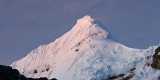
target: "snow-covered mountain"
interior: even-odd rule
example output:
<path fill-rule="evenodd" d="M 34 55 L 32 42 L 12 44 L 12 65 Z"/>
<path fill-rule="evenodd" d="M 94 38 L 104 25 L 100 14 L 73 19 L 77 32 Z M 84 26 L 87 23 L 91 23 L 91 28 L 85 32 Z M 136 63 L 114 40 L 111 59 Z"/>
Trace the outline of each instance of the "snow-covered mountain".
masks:
<path fill-rule="evenodd" d="M 160 71 L 151 67 L 150 64 L 152 61 L 152 57 L 150 56 L 154 55 L 155 51 L 155 49 L 159 46 L 153 46 L 148 49 L 144 50 L 131 48 L 125 46 L 117 42 L 115 38 L 109 33 L 101 23 L 93 19 L 89 16 L 86 16 L 78 20 L 74 27 L 68 32 L 61 37 L 57 39 L 53 42 L 49 44 L 40 46 L 36 49 L 32 51 L 25 57 L 15 62 L 11 65 L 13 68 L 18 69 L 21 73 L 28 77 L 38 78 L 41 77 L 46 77 L 50 79 L 55 78 L 59 80 L 90 80 L 115 79 L 120 80 L 126 78 L 126 79 L 137 80 L 157 80 L 160 75 Z"/>

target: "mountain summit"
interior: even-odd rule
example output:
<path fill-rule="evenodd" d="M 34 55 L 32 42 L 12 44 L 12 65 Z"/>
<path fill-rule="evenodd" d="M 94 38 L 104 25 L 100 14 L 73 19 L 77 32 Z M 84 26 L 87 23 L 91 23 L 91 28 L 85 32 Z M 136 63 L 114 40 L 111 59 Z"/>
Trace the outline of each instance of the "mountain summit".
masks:
<path fill-rule="evenodd" d="M 157 79 L 160 75 L 159 71 L 154 69 L 149 66 L 146 66 L 147 63 L 150 63 L 150 58 L 146 58 L 152 56 L 157 46 L 144 50 L 129 48 L 119 43 L 114 41 L 114 39 L 101 23 L 95 20 L 89 16 L 84 16 L 83 18 L 79 19 L 73 28 L 68 32 L 61 37 L 57 39 L 53 42 L 49 44 L 40 46 L 36 49 L 32 51 L 25 57 L 15 62 L 11 65 L 13 68 L 18 69 L 21 73 L 28 77 L 38 78 L 41 77 L 46 77 L 50 79 L 55 78 L 59 80 L 92 80 L 113 79 L 126 79 L 124 78 L 130 79 L 130 78 L 134 80 L 140 79 L 151 80 Z"/>
<path fill-rule="evenodd" d="M 108 30 L 104 29 L 106 28 L 101 25 L 103 24 L 100 24 L 100 23 L 89 16 L 84 16 L 84 17 L 78 20 L 77 21 L 77 22 L 73 28 L 68 32 L 70 32 L 70 36 L 75 35 L 75 36 L 79 36 L 80 38 L 84 38 L 89 36 L 93 36 L 96 35 L 94 36 L 98 35 L 100 38 L 100 36 L 106 38 L 110 36 L 111 36 L 109 32 L 106 31 Z"/>

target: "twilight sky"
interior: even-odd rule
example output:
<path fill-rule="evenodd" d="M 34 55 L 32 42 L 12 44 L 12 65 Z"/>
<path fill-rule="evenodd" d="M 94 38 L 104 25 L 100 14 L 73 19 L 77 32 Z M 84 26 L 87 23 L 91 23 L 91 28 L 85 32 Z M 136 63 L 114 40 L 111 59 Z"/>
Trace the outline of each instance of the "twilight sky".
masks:
<path fill-rule="evenodd" d="M 89 15 L 98 20 L 102 22 L 113 36 L 115 36 L 119 41 L 121 43 L 127 46 L 137 48 L 145 49 L 152 45 L 156 45 L 160 44 L 160 0 L 0 0 L 0 64 L 10 65 L 14 61 L 18 60 L 26 55 L 32 50 L 43 44 L 47 44 L 53 41 L 62 35 L 66 32 L 71 29 L 76 22 L 76 20 L 86 15 Z"/>

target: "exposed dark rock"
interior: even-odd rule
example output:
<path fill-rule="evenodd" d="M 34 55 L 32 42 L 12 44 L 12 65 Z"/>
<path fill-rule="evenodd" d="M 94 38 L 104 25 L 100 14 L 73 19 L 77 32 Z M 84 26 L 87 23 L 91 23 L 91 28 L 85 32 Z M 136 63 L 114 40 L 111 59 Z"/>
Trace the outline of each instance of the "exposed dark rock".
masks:
<path fill-rule="evenodd" d="M 160 76 L 159 75 L 158 80 L 160 80 Z"/>
<path fill-rule="evenodd" d="M 124 76 L 126 74 L 118 74 L 120 75 L 112 76 L 107 76 L 109 77 L 105 80 L 113 80 Z"/>
<path fill-rule="evenodd" d="M 19 71 L 15 69 L 11 69 L 13 68 L 9 66 L 6 66 L 0 65 L 0 80 L 48 80 L 48 79 L 44 77 L 40 78 L 27 78 L 19 73 Z M 50 80 L 58 80 L 54 78 L 52 79 Z"/>
<path fill-rule="evenodd" d="M 47 68 L 46 71 L 49 71 L 49 68 Z"/>
<path fill-rule="evenodd" d="M 130 73 L 133 73 L 136 68 L 132 68 L 131 70 L 130 68 Z"/>
<path fill-rule="evenodd" d="M 35 69 L 33 73 L 34 74 L 38 73 L 37 69 L 36 71 Z"/>
<path fill-rule="evenodd" d="M 78 49 L 74 50 L 77 52 L 80 50 Z"/>
<path fill-rule="evenodd" d="M 81 42 L 80 41 L 77 45 L 76 43 L 76 47 L 80 46 Z"/>
<path fill-rule="evenodd" d="M 122 79 L 123 80 L 129 80 L 134 77 L 135 74 L 131 74 L 127 76 Z"/>
<path fill-rule="evenodd" d="M 155 51 L 155 53 L 152 58 L 152 60 L 151 67 L 157 69 L 159 69 L 160 71 L 160 55 L 158 54 L 160 51 L 160 45 Z"/>
<path fill-rule="evenodd" d="M 160 51 L 160 45 L 155 51 L 155 55 L 159 55 L 158 54 Z"/>
<path fill-rule="evenodd" d="M 105 80 L 129 80 L 134 77 L 135 73 L 134 72 L 136 68 L 132 68 L 131 70 L 130 68 L 129 75 L 127 76 L 124 75 L 126 74 L 121 74 L 113 76 L 107 76 L 109 77 Z"/>
<path fill-rule="evenodd" d="M 54 78 L 52 79 L 50 80 L 58 80 Z"/>

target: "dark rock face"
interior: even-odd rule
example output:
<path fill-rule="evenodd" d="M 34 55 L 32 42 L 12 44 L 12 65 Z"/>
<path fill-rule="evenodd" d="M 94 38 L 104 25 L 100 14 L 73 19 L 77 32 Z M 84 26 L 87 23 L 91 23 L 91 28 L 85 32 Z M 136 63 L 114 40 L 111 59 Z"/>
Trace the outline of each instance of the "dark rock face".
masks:
<path fill-rule="evenodd" d="M 157 69 L 159 69 L 160 71 L 160 55 L 157 53 L 160 53 L 160 45 L 155 51 L 155 53 L 152 58 L 152 60 L 151 67 Z"/>
<path fill-rule="evenodd" d="M 12 67 L 0 65 L 0 80 L 49 80 L 46 78 L 33 78 L 35 79 L 31 78 L 27 78 L 19 73 L 19 71 L 15 69 L 10 68 Z M 52 79 L 50 80 L 58 80 L 54 78 Z"/>
<path fill-rule="evenodd" d="M 120 75 L 112 76 L 107 76 L 109 77 L 105 80 L 114 80 L 115 79 L 124 77 L 125 74 L 118 74 Z"/>
<path fill-rule="evenodd" d="M 121 74 L 113 76 L 107 76 L 109 77 L 105 80 L 129 80 L 134 77 L 135 73 L 134 72 L 136 68 L 132 68 L 131 70 L 130 68 L 129 75 L 125 76 L 125 74 Z"/>

